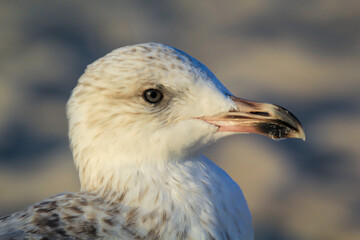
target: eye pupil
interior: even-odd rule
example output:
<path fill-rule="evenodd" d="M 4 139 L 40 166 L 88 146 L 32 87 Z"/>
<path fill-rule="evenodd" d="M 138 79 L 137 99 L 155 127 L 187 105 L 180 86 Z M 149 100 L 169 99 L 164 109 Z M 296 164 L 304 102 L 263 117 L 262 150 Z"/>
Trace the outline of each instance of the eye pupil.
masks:
<path fill-rule="evenodd" d="M 158 94 L 156 93 L 158 92 L 152 91 L 150 94 L 151 98 L 156 98 Z"/>
<path fill-rule="evenodd" d="M 143 96 L 146 101 L 150 103 L 157 103 L 161 101 L 162 97 L 163 97 L 161 92 L 159 90 L 155 89 L 149 89 L 144 92 Z"/>

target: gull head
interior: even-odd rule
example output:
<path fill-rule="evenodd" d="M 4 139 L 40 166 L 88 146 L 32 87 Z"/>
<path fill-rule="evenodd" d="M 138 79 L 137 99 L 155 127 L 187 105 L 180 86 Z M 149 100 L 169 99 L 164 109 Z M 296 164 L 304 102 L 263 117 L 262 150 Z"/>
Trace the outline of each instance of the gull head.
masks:
<path fill-rule="evenodd" d="M 80 179 L 88 172 L 106 168 L 111 169 L 128 165 L 147 164 L 163 164 L 170 161 L 180 161 L 184 159 L 190 159 L 199 154 L 202 147 L 222 137 L 236 133 L 258 133 L 274 138 L 288 138 L 292 137 L 306 139 L 300 123 L 290 112 L 283 108 L 275 105 L 245 100 L 233 96 L 207 67 L 189 55 L 177 49 L 163 44 L 153 43 L 147 43 L 119 48 L 89 65 L 73 91 L 67 106 L 67 111 L 69 122 L 69 135 L 75 162 L 79 169 Z"/>

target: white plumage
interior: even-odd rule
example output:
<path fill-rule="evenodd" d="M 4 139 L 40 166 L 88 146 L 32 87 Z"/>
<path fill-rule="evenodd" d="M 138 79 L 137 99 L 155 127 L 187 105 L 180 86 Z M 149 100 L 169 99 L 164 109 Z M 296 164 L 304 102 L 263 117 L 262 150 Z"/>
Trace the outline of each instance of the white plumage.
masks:
<path fill-rule="evenodd" d="M 75 163 L 78 169 L 82 190 L 78 193 L 64 193 L 35 204 L 24 210 L 0 219 L 0 239 L 206 239 L 254 239 L 250 213 L 245 199 L 238 185 L 220 168 L 200 154 L 202 147 L 220 138 L 235 132 L 253 132 L 268 135 L 274 138 L 291 137 L 305 137 L 299 122 L 288 111 L 273 105 L 256 103 L 235 98 L 204 65 L 182 51 L 162 44 L 148 43 L 120 48 L 89 65 L 72 94 L 67 106 L 69 125 L 69 135 Z"/>

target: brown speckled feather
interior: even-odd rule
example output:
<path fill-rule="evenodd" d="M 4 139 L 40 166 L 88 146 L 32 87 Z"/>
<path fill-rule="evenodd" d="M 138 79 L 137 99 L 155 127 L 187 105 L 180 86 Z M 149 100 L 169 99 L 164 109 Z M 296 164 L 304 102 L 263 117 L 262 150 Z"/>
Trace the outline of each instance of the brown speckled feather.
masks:
<path fill-rule="evenodd" d="M 120 204 L 112 204 L 101 198 L 93 194 L 81 193 L 65 193 L 54 196 L 31 206 L 22 211 L 0 218 L 0 239 L 95 239 L 103 239 L 105 235 L 108 240 L 112 232 L 118 233 L 121 229 L 122 235 L 120 239 L 137 239 L 134 222 L 128 221 L 128 216 L 132 208 L 124 207 Z M 114 230 L 115 223 L 117 229 Z"/>

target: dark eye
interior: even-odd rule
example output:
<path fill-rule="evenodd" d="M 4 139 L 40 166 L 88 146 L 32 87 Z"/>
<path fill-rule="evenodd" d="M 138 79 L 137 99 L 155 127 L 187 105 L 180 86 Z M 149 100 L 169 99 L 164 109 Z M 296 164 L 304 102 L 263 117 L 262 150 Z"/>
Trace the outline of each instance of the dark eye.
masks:
<path fill-rule="evenodd" d="M 163 96 L 161 92 L 159 90 L 155 89 L 149 89 L 145 91 L 144 90 L 143 96 L 146 101 L 150 103 L 156 103 L 160 102 Z"/>

